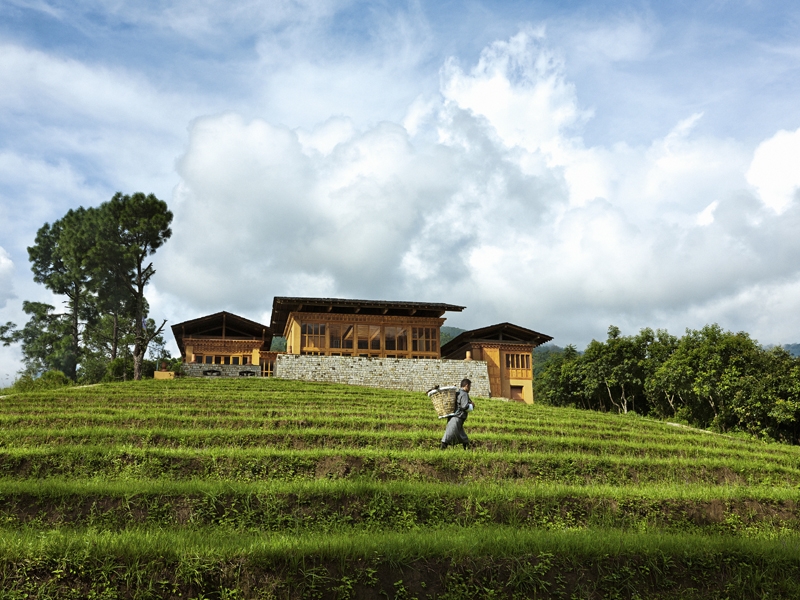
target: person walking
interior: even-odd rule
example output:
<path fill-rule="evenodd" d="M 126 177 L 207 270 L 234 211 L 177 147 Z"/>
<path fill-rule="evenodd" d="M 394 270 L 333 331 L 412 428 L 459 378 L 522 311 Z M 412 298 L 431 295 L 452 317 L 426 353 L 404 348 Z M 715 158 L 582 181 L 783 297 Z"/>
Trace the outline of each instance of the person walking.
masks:
<path fill-rule="evenodd" d="M 439 449 L 444 450 L 450 445 L 461 444 L 466 451 L 469 447 L 469 439 L 463 428 L 463 425 L 467 418 L 469 412 L 473 410 L 474 405 L 469 396 L 471 381 L 465 378 L 461 382 L 460 389 L 457 394 L 455 411 L 449 419 Z"/>

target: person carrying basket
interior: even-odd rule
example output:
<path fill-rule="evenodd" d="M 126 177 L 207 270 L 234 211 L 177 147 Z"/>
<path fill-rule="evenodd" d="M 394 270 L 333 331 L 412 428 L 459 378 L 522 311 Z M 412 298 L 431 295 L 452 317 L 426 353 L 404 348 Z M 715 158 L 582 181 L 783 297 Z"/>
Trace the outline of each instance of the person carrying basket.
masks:
<path fill-rule="evenodd" d="M 460 388 L 456 396 L 455 409 L 453 413 L 448 419 L 447 425 L 439 449 L 444 450 L 450 445 L 461 444 L 466 451 L 469 447 L 469 439 L 463 428 L 463 425 L 467 418 L 469 412 L 474 409 L 474 405 L 469 396 L 469 392 L 471 385 L 471 381 L 465 378 L 461 381 Z"/>

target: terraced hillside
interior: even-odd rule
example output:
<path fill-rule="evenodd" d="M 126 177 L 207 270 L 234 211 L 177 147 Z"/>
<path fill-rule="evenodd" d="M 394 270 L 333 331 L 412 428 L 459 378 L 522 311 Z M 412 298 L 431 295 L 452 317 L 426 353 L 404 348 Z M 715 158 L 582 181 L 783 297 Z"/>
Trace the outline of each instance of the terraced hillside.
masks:
<path fill-rule="evenodd" d="M 691 430 L 641 418 L 481 400 L 467 423 L 474 449 L 438 450 L 442 428 L 425 394 L 269 380 L 229 381 L 149 381 L 0 397 L 0 598 L 785 598 L 800 597 L 800 449 Z"/>

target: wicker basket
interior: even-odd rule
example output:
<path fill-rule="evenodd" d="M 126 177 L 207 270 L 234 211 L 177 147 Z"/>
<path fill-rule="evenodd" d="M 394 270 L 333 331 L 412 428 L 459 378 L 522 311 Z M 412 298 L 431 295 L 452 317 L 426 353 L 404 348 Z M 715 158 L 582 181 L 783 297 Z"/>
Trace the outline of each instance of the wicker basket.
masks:
<path fill-rule="evenodd" d="M 437 387 L 432 389 L 427 392 L 439 417 L 442 418 L 455 413 L 456 396 L 459 389 L 455 386 L 448 386 L 446 387 Z"/>

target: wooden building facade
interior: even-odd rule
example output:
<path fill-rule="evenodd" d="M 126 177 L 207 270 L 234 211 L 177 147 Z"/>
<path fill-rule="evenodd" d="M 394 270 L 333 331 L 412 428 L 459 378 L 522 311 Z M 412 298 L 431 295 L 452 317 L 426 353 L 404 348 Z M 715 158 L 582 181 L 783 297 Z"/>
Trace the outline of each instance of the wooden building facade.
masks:
<path fill-rule="evenodd" d="M 549 336 L 508 322 L 464 332 L 444 345 L 440 346 L 440 329 L 445 321 L 444 314 L 451 311 L 460 312 L 463 306 L 435 303 L 314 298 L 274 297 L 270 327 L 224 311 L 174 325 L 172 329 L 184 363 L 211 365 L 259 365 L 262 376 L 273 376 L 278 352 L 270 351 L 274 332 L 286 337 L 286 354 L 386 358 L 477 360 L 486 361 L 491 396 L 533 403 L 533 386 L 532 351 L 536 347 L 553 339 Z"/>
<path fill-rule="evenodd" d="M 447 359 L 462 360 L 481 360 L 487 362 L 491 393 L 493 397 L 500 397 L 533 404 L 533 388 L 532 349 L 551 340 L 550 336 L 509 323 L 502 323 L 484 328 L 463 332 L 442 347 L 442 357 Z"/>
<path fill-rule="evenodd" d="M 225 311 L 172 325 L 172 330 L 184 362 L 212 365 L 262 365 L 262 375 L 270 375 L 276 353 L 270 351 L 273 335 L 272 330 L 267 326 Z"/>
<path fill-rule="evenodd" d="M 394 358 L 424 358 L 437 359 L 441 357 L 440 340 L 440 328 L 444 322 L 443 313 L 450 311 L 462 311 L 465 307 L 439 303 L 274 297 L 271 325 L 273 331 L 282 333 L 286 339 L 286 352 L 291 354 Z"/>

